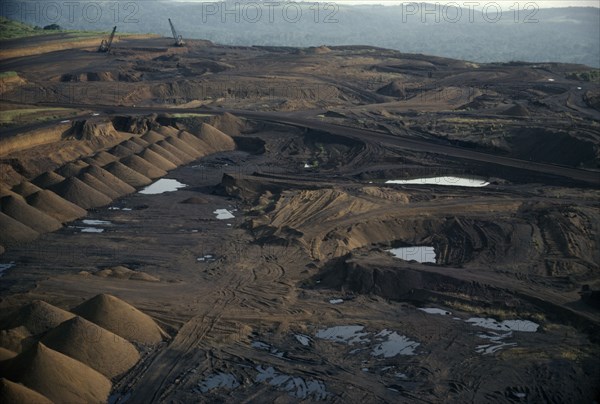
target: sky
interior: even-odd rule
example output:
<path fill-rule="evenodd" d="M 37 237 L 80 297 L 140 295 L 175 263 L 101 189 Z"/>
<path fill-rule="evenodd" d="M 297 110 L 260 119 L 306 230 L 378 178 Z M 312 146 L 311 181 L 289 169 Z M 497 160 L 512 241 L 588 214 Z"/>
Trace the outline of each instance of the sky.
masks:
<path fill-rule="evenodd" d="M 468 8 L 471 2 L 480 3 L 479 7 L 475 5 L 474 8 L 481 8 L 487 3 L 497 3 L 503 8 L 508 9 L 518 3 L 521 9 L 527 4 L 533 3 L 539 8 L 581 7 L 593 7 L 600 8 L 600 0 L 292 0 L 290 1 L 305 2 L 333 3 L 344 4 L 370 4 L 393 5 L 425 2 L 433 4 L 439 3 L 440 5 L 451 4 L 455 6 L 457 4 L 462 7 Z M 225 0 L 173 0 L 183 2 L 217 2 Z M 240 0 L 248 2 L 281 2 L 290 0 Z"/>
<path fill-rule="evenodd" d="M 534 3 L 540 8 L 573 7 L 600 7 L 600 0 L 534 0 L 530 1 L 526 0 L 457 0 L 453 1 L 439 0 L 408 0 L 404 1 L 398 0 L 332 0 L 331 2 L 342 4 L 377 4 L 390 5 L 415 2 L 439 3 L 442 5 L 450 3 L 454 3 L 454 5 L 466 6 L 462 4 L 472 1 L 478 2 L 483 6 L 484 4 L 493 2 L 497 3 L 504 8 L 506 6 L 507 10 L 511 5 L 518 3 L 523 6 L 528 3 Z M 329 0 L 317 0 L 326 2 Z"/>

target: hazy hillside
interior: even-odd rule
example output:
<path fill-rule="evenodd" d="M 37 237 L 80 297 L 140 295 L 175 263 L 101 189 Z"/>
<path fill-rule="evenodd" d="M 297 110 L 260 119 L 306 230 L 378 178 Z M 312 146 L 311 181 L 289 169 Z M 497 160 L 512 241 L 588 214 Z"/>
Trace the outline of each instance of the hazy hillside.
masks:
<path fill-rule="evenodd" d="M 154 32 L 170 36 L 167 18 L 171 17 L 184 38 L 201 38 L 224 44 L 302 46 L 360 44 L 379 46 L 414 53 L 423 53 L 482 62 L 519 60 L 536 62 L 549 61 L 581 63 L 600 68 L 600 9 L 594 8 L 527 9 L 517 13 L 503 4 L 499 14 L 491 7 L 486 14 L 479 10 L 437 8 L 433 5 L 393 6 L 339 6 L 334 3 L 217 3 L 213 4 L 157 1 L 79 3 L 70 10 L 66 3 L 53 6 L 38 2 L 18 2 L 9 0 L 1 10 L 5 16 L 39 26 L 56 23 L 67 29 L 107 30 L 117 24 L 119 32 Z"/>

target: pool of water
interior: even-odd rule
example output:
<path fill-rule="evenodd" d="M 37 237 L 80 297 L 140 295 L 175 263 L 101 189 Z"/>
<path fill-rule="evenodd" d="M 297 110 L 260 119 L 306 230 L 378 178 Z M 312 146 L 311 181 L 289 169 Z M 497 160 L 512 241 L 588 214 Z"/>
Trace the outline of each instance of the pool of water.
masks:
<path fill-rule="evenodd" d="M 537 332 L 539 325 L 531 321 L 518 319 L 516 320 L 506 320 L 499 322 L 492 318 L 482 318 L 474 317 L 464 321 L 474 324 L 473 325 L 492 330 L 503 331 Z"/>
<path fill-rule="evenodd" d="M 174 179 L 160 179 L 146 187 L 138 192 L 141 194 L 145 194 L 149 195 L 154 194 L 161 194 L 167 192 L 172 192 L 177 190 L 177 189 L 186 187 L 187 185 L 180 182 Z"/>
<path fill-rule="evenodd" d="M 387 180 L 385 184 L 404 184 L 427 185 L 453 186 L 470 187 L 485 187 L 490 183 L 482 179 L 472 177 L 472 178 L 448 176 L 442 176 L 440 177 L 418 178 L 414 179 L 394 180 Z"/>
<path fill-rule="evenodd" d="M 92 227 L 82 227 L 81 230 L 82 233 L 100 233 L 104 232 L 104 229 L 100 228 Z"/>
<path fill-rule="evenodd" d="M 240 384 L 235 376 L 230 373 L 226 373 L 221 372 L 210 375 L 198 385 L 202 394 L 217 388 L 225 388 L 231 390 L 237 388 Z"/>
<path fill-rule="evenodd" d="M 204 256 L 200 257 L 197 258 L 197 262 L 211 262 L 216 260 L 215 256 L 211 254 L 205 254 Z"/>
<path fill-rule="evenodd" d="M 410 247 L 405 247 L 395 248 L 388 250 L 390 252 L 397 258 L 407 261 L 414 260 L 421 263 L 436 263 L 436 253 L 434 247 L 430 246 L 412 246 Z"/>
<path fill-rule="evenodd" d="M 84 225 L 85 224 L 91 226 L 97 226 L 108 225 L 112 225 L 111 221 L 99 220 L 86 219 L 82 221 Z"/>
<path fill-rule="evenodd" d="M 513 336 L 513 332 L 529 332 L 536 333 L 540 324 L 527 320 L 520 319 L 499 321 L 491 318 L 472 317 L 464 321 L 474 326 L 480 327 L 488 331 L 478 333 L 477 337 L 487 340 L 487 343 L 476 346 L 475 351 L 480 354 L 487 355 L 493 354 L 505 348 L 518 346 L 516 342 L 507 342 Z M 423 311 L 429 314 L 436 314 L 451 315 L 451 313 L 445 310 L 437 308 L 419 308 Z M 454 317 L 455 320 L 463 320 L 459 318 Z"/>
<path fill-rule="evenodd" d="M 365 343 L 370 341 L 364 338 L 370 334 L 366 332 L 361 332 L 364 328 L 363 326 L 355 325 L 351 325 L 347 326 L 336 326 L 317 331 L 316 336 L 318 338 L 349 344 L 351 345 L 355 343 Z"/>
<path fill-rule="evenodd" d="M 232 219 L 235 217 L 232 212 L 226 209 L 216 209 L 213 213 L 215 214 L 217 219 L 220 220 L 225 220 Z"/>
<path fill-rule="evenodd" d="M 301 345 L 306 346 L 310 346 L 310 343 L 311 339 L 309 336 L 302 334 L 295 334 L 295 337 L 296 339 Z"/>
<path fill-rule="evenodd" d="M 15 261 L 12 261 L 8 263 L 0 263 L 0 277 L 2 277 L 4 272 L 9 269 L 15 266 L 16 264 L 13 262 Z"/>
<path fill-rule="evenodd" d="M 436 308 L 418 308 L 418 310 L 425 312 L 429 314 L 447 315 L 451 315 L 452 313 L 448 311 L 442 309 Z"/>
<path fill-rule="evenodd" d="M 375 339 L 381 342 L 374 347 L 371 353 L 372 356 L 379 356 L 383 355 L 384 358 L 389 358 L 398 355 L 416 355 L 416 348 L 421 344 L 411 340 L 405 336 L 401 335 L 394 331 L 384 330 L 375 335 Z"/>
<path fill-rule="evenodd" d="M 274 356 L 279 357 L 277 358 L 282 358 L 285 356 L 285 352 L 280 351 L 276 348 L 272 346 L 271 345 L 261 341 L 255 340 L 256 341 L 252 341 L 251 346 L 256 349 L 260 350 L 267 351 Z"/>
<path fill-rule="evenodd" d="M 502 333 L 498 333 L 494 332 L 478 334 L 477 336 L 482 339 L 486 339 L 490 342 L 487 344 L 478 345 L 475 350 L 478 353 L 485 355 L 493 354 L 502 349 L 509 347 L 513 347 L 517 345 L 517 343 L 504 342 L 504 340 L 512 336 L 512 331 Z"/>
<path fill-rule="evenodd" d="M 325 400 L 328 395 L 323 381 L 312 379 L 307 379 L 278 372 L 272 367 L 268 367 L 256 366 L 258 373 L 255 379 L 256 383 L 266 383 L 281 390 L 287 391 L 289 395 L 298 399 L 305 399 L 310 398 L 313 400 Z"/>

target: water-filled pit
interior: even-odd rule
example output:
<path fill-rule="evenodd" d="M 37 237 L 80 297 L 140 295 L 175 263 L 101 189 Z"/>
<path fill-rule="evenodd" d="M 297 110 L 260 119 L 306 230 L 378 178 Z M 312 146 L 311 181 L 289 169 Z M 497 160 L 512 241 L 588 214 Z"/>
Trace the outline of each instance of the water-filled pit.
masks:
<path fill-rule="evenodd" d="M 139 191 L 140 194 L 152 195 L 155 194 L 161 194 L 167 192 L 172 192 L 178 190 L 179 188 L 183 188 L 187 186 L 187 185 L 180 182 L 174 179 L 160 179 L 155 182 L 151 184 Z"/>
<path fill-rule="evenodd" d="M 440 177 L 418 178 L 414 179 L 388 180 L 384 183 L 389 184 L 423 185 L 457 186 L 466 187 L 484 187 L 490 184 L 489 182 L 482 179 L 473 177 L 469 178 L 465 177 L 445 176 Z"/>
<path fill-rule="evenodd" d="M 405 261 L 409 261 L 414 260 L 421 263 L 436 263 L 437 254 L 434 247 L 430 246 L 412 246 L 406 247 L 394 248 L 387 250 L 393 254 L 397 258 L 401 259 Z"/>

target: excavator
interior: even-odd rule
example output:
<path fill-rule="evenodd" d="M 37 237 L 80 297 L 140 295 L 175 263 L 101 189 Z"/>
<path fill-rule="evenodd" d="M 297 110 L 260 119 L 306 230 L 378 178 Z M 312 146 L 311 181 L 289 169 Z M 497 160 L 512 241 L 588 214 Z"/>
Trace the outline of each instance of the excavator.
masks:
<path fill-rule="evenodd" d="M 172 32 L 173 37 L 175 40 L 175 44 L 173 45 L 180 47 L 184 46 L 185 44 L 183 40 L 181 35 L 177 35 L 177 33 L 173 24 L 170 18 L 168 19 Z"/>
<path fill-rule="evenodd" d="M 109 53 L 111 48 L 111 47 L 114 37 L 117 27 L 118 26 L 114 26 L 111 34 L 108 40 L 104 39 L 102 40 L 99 49 L 98 47 L 98 52 L 102 52 Z"/>

